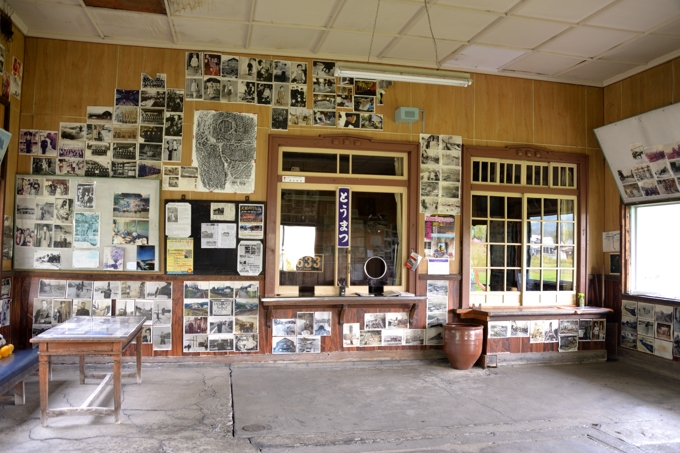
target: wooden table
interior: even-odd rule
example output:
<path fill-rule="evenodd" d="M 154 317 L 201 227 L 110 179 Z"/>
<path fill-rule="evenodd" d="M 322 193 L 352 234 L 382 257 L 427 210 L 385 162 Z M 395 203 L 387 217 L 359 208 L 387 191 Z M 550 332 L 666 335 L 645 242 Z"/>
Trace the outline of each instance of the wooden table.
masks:
<path fill-rule="evenodd" d="M 64 415 L 93 415 L 100 416 L 114 414 L 116 423 L 120 423 L 122 387 L 121 382 L 122 377 L 137 377 L 137 384 L 141 384 L 142 330 L 146 317 L 75 317 L 29 340 L 39 345 L 39 366 L 41 425 L 46 426 L 48 417 Z M 86 378 L 103 378 L 102 382 L 80 407 L 69 407 L 48 410 L 49 389 L 48 385 L 51 356 L 78 355 L 80 359 L 80 383 L 84 384 Z M 113 357 L 113 373 L 85 373 L 85 355 L 108 356 Z M 122 374 L 121 355 L 136 338 L 136 372 Z M 90 407 L 90 405 L 104 390 L 113 377 L 114 395 L 114 407 Z"/>

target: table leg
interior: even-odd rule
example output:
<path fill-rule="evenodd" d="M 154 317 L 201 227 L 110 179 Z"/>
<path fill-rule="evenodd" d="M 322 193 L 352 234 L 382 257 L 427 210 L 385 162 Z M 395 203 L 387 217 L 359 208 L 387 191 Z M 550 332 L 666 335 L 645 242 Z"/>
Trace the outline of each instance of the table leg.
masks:
<path fill-rule="evenodd" d="M 137 384 L 141 384 L 142 382 L 142 335 L 141 331 L 137 336 L 136 341 L 136 370 Z"/>
<path fill-rule="evenodd" d="M 82 386 L 85 382 L 85 356 L 80 354 L 79 359 L 79 363 L 80 379 L 80 383 Z"/>
<path fill-rule="evenodd" d="M 121 400 L 122 389 L 121 376 L 121 354 L 117 354 L 113 356 L 113 367 L 114 389 L 114 407 L 115 423 L 118 424 L 120 423 Z"/>
<path fill-rule="evenodd" d="M 47 414 L 49 390 L 49 378 L 50 356 L 44 355 L 39 355 L 39 364 L 40 408 L 40 417 L 42 426 L 47 426 Z"/>

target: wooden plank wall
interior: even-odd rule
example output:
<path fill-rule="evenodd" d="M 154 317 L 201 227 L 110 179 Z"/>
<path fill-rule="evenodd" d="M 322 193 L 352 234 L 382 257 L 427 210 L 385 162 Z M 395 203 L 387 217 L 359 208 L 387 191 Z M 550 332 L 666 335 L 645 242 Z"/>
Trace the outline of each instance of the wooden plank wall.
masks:
<path fill-rule="evenodd" d="M 598 268 L 602 265 L 601 232 L 605 230 L 605 184 L 606 166 L 592 129 L 605 123 L 606 89 L 482 74 L 472 74 L 473 84 L 467 88 L 395 83 L 387 92 L 384 106 L 377 107 L 377 113 L 384 114 L 384 132 L 353 130 L 353 134 L 394 141 L 417 141 L 423 124 L 419 121 L 411 125 L 395 124 L 393 111 L 400 106 L 415 107 L 426 111 L 424 128 L 427 133 L 462 135 L 464 144 L 502 147 L 513 144 L 530 144 L 556 151 L 586 154 L 591 158 L 589 210 L 589 264 Z M 15 36 L 15 44 L 25 63 L 24 84 L 20 110 L 11 111 L 21 119 L 13 122 L 13 127 L 57 130 L 61 121 L 84 122 L 87 105 L 113 105 L 114 88 L 139 89 L 141 73 L 167 73 L 167 87 L 184 87 L 185 50 L 163 49 L 31 38 L 19 38 Z M 255 193 L 250 196 L 252 201 L 266 201 L 267 138 L 270 133 L 270 108 L 265 106 L 188 101 L 185 106 L 182 166 L 191 163 L 191 135 L 194 111 L 204 109 L 258 113 L 258 125 Z M 10 150 L 10 175 L 30 172 L 30 157 L 18 155 L 17 141 L 13 141 Z M 293 127 L 288 131 L 275 133 L 303 135 L 336 134 L 347 130 L 317 127 Z M 186 192 L 187 199 L 244 200 L 244 195 Z M 457 224 L 458 238 L 451 273 L 460 273 L 460 224 Z M 6 192 L 6 212 L 14 212 L 13 182 Z M 180 198 L 183 193 L 164 191 L 161 198 Z M 119 274 L 108 278 L 119 280 L 130 278 Z M 294 61 L 307 61 L 311 71 L 311 60 L 290 57 Z M 426 262 L 419 267 L 420 274 L 426 273 Z M 3 269 L 11 269 L 11 263 L 3 261 Z M 31 300 L 22 300 L 21 304 L 32 304 Z M 311 84 L 308 97 L 311 106 Z"/>

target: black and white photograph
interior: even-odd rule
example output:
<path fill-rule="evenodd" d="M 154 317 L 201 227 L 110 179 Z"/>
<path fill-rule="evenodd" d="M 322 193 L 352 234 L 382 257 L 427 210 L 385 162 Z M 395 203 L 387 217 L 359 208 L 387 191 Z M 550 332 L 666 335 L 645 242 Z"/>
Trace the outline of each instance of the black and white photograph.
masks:
<path fill-rule="evenodd" d="M 360 336 L 359 347 L 373 347 L 382 345 L 382 330 L 360 330 Z"/>
<path fill-rule="evenodd" d="M 35 220 L 40 221 L 48 222 L 53 221 L 54 217 L 55 203 L 53 198 L 44 198 L 40 197 L 35 199 Z"/>
<path fill-rule="evenodd" d="M 87 142 L 85 152 L 85 158 L 110 158 L 111 156 L 110 151 L 111 147 L 111 143 Z"/>
<path fill-rule="evenodd" d="M 353 87 L 354 85 L 354 78 L 352 77 L 339 77 L 339 85 Z"/>
<path fill-rule="evenodd" d="M 568 320 L 559 320 L 559 335 L 577 335 L 579 330 L 579 321 L 574 319 Z"/>
<path fill-rule="evenodd" d="M 208 336 L 209 347 L 208 350 L 214 352 L 225 352 L 234 350 L 234 336 L 230 334 L 213 334 Z"/>
<path fill-rule="evenodd" d="M 286 336 L 296 336 L 296 319 L 292 318 L 274 318 L 272 321 L 272 335 L 281 337 Z"/>
<path fill-rule="evenodd" d="M 674 313 L 673 317 L 674 321 L 674 332 L 680 332 L 680 307 L 674 307 Z"/>
<path fill-rule="evenodd" d="M 135 90 L 115 89 L 115 106 L 139 106 L 140 90 Z"/>
<path fill-rule="evenodd" d="M 203 100 L 207 101 L 218 102 L 220 101 L 221 93 L 221 82 L 220 78 L 216 77 L 205 77 L 203 81 Z"/>
<path fill-rule="evenodd" d="M 158 73 L 153 77 L 150 75 L 142 72 L 141 77 L 141 83 L 140 85 L 142 89 L 166 89 L 166 83 L 167 75 Z"/>
<path fill-rule="evenodd" d="M 642 320 L 638 319 L 637 324 L 637 329 L 636 333 L 639 335 L 654 337 L 655 335 L 655 328 L 654 321 L 648 320 Z"/>
<path fill-rule="evenodd" d="M 638 302 L 638 318 L 645 320 L 655 320 L 655 304 L 646 303 L 642 302 Z"/>
<path fill-rule="evenodd" d="M 335 94 L 336 90 L 335 78 L 314 77 L 312 80 L 313 93 L 328 94 Z"/>
<path fill-rule="evenodd" d="M 510 323 L 510 337 L 529 337 L 529 321 L 523 321 L 512 320 Z"/>
<path fill-rule="evenodd" d="M 397 330 L 384 330 L 382 333 L 382 346 L 401 346 L 404 341 L 404 332 L 401 328 Z"/>
<path fill-rule="evenodd" d="M 150 299 L 161 299 L 166 300 L 172 298 L 172 282 L 150 281 L 146 282 L 145 289 L 145 298 Z"/>
<path fill-rule="evenodd" d="M 433 327 L 442 326 L 447 323 L 447 317 L 445 312 L 437 312 L 433 313 L 427 313 L 427 327 L 429 328 Z"/>
<path fill-rule="evenodd" d="M 658 322 L 658 320 L 655 324 L 655 338 L 659 339 L 664 340 L 670 341 L 672 337 L 672 324 L 663 322 Z"/>
<path fill-rule="evenodd" d="M 230 316 L 214 316 L 208 318 L 209 323 L 208 332 L 210 334 L 234 334 L 234 318 Z"/>
<path fill-rule="evenodd" d="M 670 324 L 673 322 L 673 307 L 664 305 L 656 304 L 655 306 L 654 317 L 655 321 Z M 37 216 L 37 211 L 36 214 Z"/>
<path fill-rule="evenodd" d="M 350 112 L 338 112 L 338 116 L 337 127 L 340 128 L 353 128 L 357 129 L 361 127 L 360 116 L 358 113 Z"/>
<path fill-rule="evenodd" d="M 621 336 L 621 346 L 630 349 L 636 349 L 637 347 L 637 334 L 622 333 Z"/>
<path fill-rule="evenodd" d="M 307 85 L 307 62 L 291 62 L 291 72 L 290 83 L 302 85 Z"/>
<path fill-rule="evenodd" d="M 49 248 L 53 247 L 53 225 L 49 224 L 39 223 L 35 223 L 35 230 L 34 247 Z"/>
<path fill-rule="evenodd" d="M 65 140 L 60 140 L 58 148 L 58 157 L 65 158 L 83 159 L 85 154 L 85 141 Z"/>
<path fill-rule="evenodd" d="M 145 298 L 145 290 L 146 282 L 140 281 L 121 281 L 121 297 L 125 299 L 141 299 Z"/>
<path fill-rule="evenodd" d="M 135 300 L 135 316 L 144 316 L 146 319 L 146 321 L 152 321 L 153 311 L 153 301 L 143 300 Z"/>
<path fill-rule="evenodd" d="M 606 321 L 604 320 L 593 320 L 592 341 L 605 341 Z"/>
<path fill-rule="evenodd" d="M 256 103 L 260 105 L 272 105 L 272 99 L 273 83 L 262 83 L 258 82 L 256 85 Z"/>
<path fill-rule="evenodd" d="M 674 333 L 673 349 L 673 353 L 674 357 L 680 357 L 680 332 L 678 332 Z"/>
<path fill-rule="evenodd" d="M 119 124 L 137 124 L 139 121 L 139 108 L 132 106 L 116 106 L 114 109 L 114 123 Z"/>
<path fill-rule="evenodd" d="M 59 138 L 62 140 L 68 140 L 77 141 L 85 139 L 86 131 L 86 123 L 74 123 L 62 122 L 59 129 L 60 133 Z"/>
<path fill-rule="evenodd" d="M 153 316 L 152 321 L 154 325 L 159 324 L 168 324 L 168 325 L 172 323 L 172 300 L 154 300 L 153 303 Z"/>
<path fill-rule="evenodd" d="M 51 325 L 52 321 L 52 300 L 44 298 L 35 298 L 33 304 L 33 324 L 47 325 Z"/>
<path fill-rule="evenodd" d="M 38 135 L 39 131 L 30 129 L 21 129 L 19 139 L 19 154 L 38 154 Z"/>
<path fill-rule="evenodd" d="M 138 153 L 140 160 L 157 161 L 161 161 L 163 156 L 163 144 L 147 143 L 140 143 Z"/>
<path fill-rule="evenodd" d="M 578 337 L 575 335 L 563 335 L 559 337 L 559 344 L 558 348 L 559 352 L 573 352 L 578 351 Z"/>
<path fill-rule="evenodd" d="M 654 354 L 659 357 L 672 360 L 673 356 L 673 344 L 671 341 L 667 341 L 659 339 L 656 339 L 655 342 Z"/>
<path fill-rule="evenodd" d="M 199 52 L 186 52 L 186 77 L 195 76 L 203 76 L 202 65 L 201 61 L 202 59 L 202 54 Z"/>
<path fill-rule="evenodd" d="M 209 312 L 209 316 L 233 316 L 233 300 L 229 299 L 210 299 Z"/>
<path fill-rule="evenodd" d="M 141 124 L 154 125 L 160 125 L 164 124 L 164 109 L 158 108 L 140 108 L 140 114 L 141 118 L 140 119 Z"/>
<path fill-rule="evenodd" d="M 259 340 L 257 334 L 242 334 L 238 335 L 234 335 L 234 351 L 239 352 L 254 352 L 259 350 Z"/>
<path fill-rule="evenodd" d="M 385 313 L 364 313 L 364 330 L 381 329 L 385 329 L 386 327 Z"/>
<path fill-rule="evenodd" d="M 291 76 L 291 63 L 288 61 L 274 60 L 273 65 L 273 81 L 281 83 L 289 83 Z"/>
<path fill-rule="evenodd" d="M 106 142 L 110 142 L 113 137 L 113 128 L 111 123 L 95 124 L 90 124 L 89 122 L 86 126 L 86 140 L 95 142 L 99 143 Z"/>
<path fill-rule="evenodd" d="M 17 197 L 16 212 L 16 218 L 21 219 L 34 220 L 36 211 L 35 200 L 34 198 Z"/>
<path fill-rule="evenodd" d="M 377 86 L 377 80 L 368 80 L 354 79 L 355 96 L 370 96 L 375 97 L 377 93 L 376 94 Z"/>
<path fill-rule="evenodd" d="M 61 269 L 61 262 L 62 256 L 60 251 L 56 251 L 34 250 L 34 268 L 39 269 L 49 269 L 54 270 Z"/>
<path fill-rule="evenodd" d="M 2 281 L 0 289 L 0 298 L 9 298 L 11 295 L 11 281 L 13 281 L 9 278 L 3 278 Z"/>
<path fill-rule="evenodd" d="M 623 315 L 631 316 L 633 317 L 637 317 L 637 302 L 634 301 L 622 300 L 622 311 Z"/>
<path fill-rule="evenodd" d="M 316 110 L 333 110 L 336 108 L 335 103 L 335 95 L 331 94 L 313 94 L 313 108 Z"/>
<path fill-rule="evenodd" d="M 188 100 L 198 100 L 203 99 L 203 78 L 193 78 L 187 77 L 185 83 L 185 98 Z"/>
<path fill-rule="evenodd" d="M 271 109 L 272 120 L 271 123 L 271 130 L 288 130 L 288 118 L 289 110 L 286 108 L 277 108 L 275 107 Z"/>
<path fill-rule="evenodd" d="M 184 353 L 198 352 L 207 351 L 209 350 L 208 339 L 208 335 L 204 334 L 192 334 L 190 335 L 184 334 L 183 349 Z"/>
<path fill-rule="evenodd" d="M 121 298 L 120 287 L 120 281 L 94 281 L 93 298 L 94 300 L 105 299 L 117 299 Z"/>
<path fill-rule="evenodd" d="M 165 118 L 164 130 L 165 136 L 170 137 L 181 137 L 183 130 L 183 113 L 166 113 Z"/>
<path fill-rule="evenodd" d="M 32 247 L 34 242 L 35 229 L 33 220 L 20 220 L 16 219 L 16 230 L 14 238 L 14 242 L 15 246 L 26 247 Z"/>
<path fill-rule="evenodd" d="M 296 126 L 313 126 L 313 111 L 308 109 L 302 108 L 290 108 L 289 111 L 289 125 Z"/>
<path fill-rule="evenodd" d="M 637 333 L 638 322 L 637 318 L 629 316 L 622 315 L 621 320 L 621 333 Z"/>
<path fill-rule="evenodd" d="M 427 312 L 443 312 L 447 311 L 448 307 L 448 301 L 446 297 L 436 296 L 430 296 L 427 300 Z"/>
<path fill-rule="evenodd" d="M 330 77 L 334 77 L 335 66 L 335 62 L 323 61 L 313 60 L 312 65 L 312 76 Z"/>
<path fill-rule="evenodd" d="M 646 337 L 638 335 L 637 344 L 637 349 L 638 351 L 647 353 L 654 354 L 654 350 L 655 340 L 653 337 Z"/>
<path fill-rule="evenodd" d="M 236 316 L 257 316 L 259 306 L 258 301 L 254 300 L 248 300 L 236 299 L 234 305 L 234 312 Z"/>
<path fill-rule="evenodd" d="M 154 325 L 152 329 L 153 345 L 153 350 L 168 350 L 172 349 L 172 335 L 171 326 Z"/>
<path fill-rule="evenodd" d="M 113 124 L 113 141 L 138 141 L 138 127 L 134 124 Z"/>
<path fill-rule="evenodd" d="M 66 298 L 77 299 L 91 299 L 93 296 L 93 281 L 69 280 L 67 284 L 66 293 Z"/>
<path fill-rule="evenodd" d="M 290 92 L 289 85 L 287 84 L 273 83 L 273 92 L 272 105 L 278 107 L 288 107 L 290 104 Z"/>
<path fill-rule="evenodd" d="M 78 209 L 93 209 L 95 206 L 95 182 L 90 183 L 78 182 L 76 184 L 76 190 L 75 207 Z"/>
<path fill-rule="evenodd" d="M 444 344 L 443 331 L 443 327 L 435 327 L 431 328 L 426 328 L 426 336 L 425 345 L 440 345 Z"/>
<path fill-rule="evenodd" d="M 165 137 L 163 145 L 163 161 L 171 161 L 176 162 L 181 161 L 182 139 L 180 138 L 169 137 Z"/>
<path fill-rule="evenodd" d="M 111 161 L 108 159 L 85 159 L 85 169 L 84 176 L 93 177 L 110 177 L 111 171 Z"/>
<path fill-rule="evenodd" d="M 31 162 L 31 174 L 38 175 L 56 175 L 56 159 L 54 158 L 32 157 Z"/>
<path fill-rule="evenodd" d="M 112 150 L 112 158 L 115 160 L 137 160 L 137 143 L 113 143 Z"/>
<path fill-rule="evenodd" d="M 289 354 L 297 352 L 296 344 L 297 340 L 295 336 L 281 336 L 277 335 L 272 337 L 272 354 Z"/>
<path fill-rule="evenodd" d="M 356 347 L 360 346 L 360 323 L 343 323 L 343 347 Z"/>
<path fill-rule="evenodd" d="M 579 341 L 590 341 L 592 337 L 592 320 L 588 319 L 580 319 L 579 322 L 579 330 L 578 337 Z"/>
<path fill-rule="evenodd" d="M 239 56 L 221 55 L 220 74 L 221 78 L 238 78 L 239 62 Z"/>
<path fill-rule="evenodd" d="M 62 323 L 68 320 L 73 316 L 73 309 L 72 300 L 68 299 L 53 299 L 52 304 L 52 310 L 53 314 L 52 319 L 52 325 L 57 325 Z"/>
<path fill-rule="evenodd" d="M 180 113 L 184 111 L 184 89 L 168 89 L 166 93 L 166 105 L 165 107 L 167 112 L 178 112 Z"/>
<path fill-rule="evenodd" d="M 297 335 L 314 335 L 314 312 L 298 312 L 297 315 L 296 331 Z"/>
<path fill-rule="evenodd" d="M 57 175 L 68 175 L 83 176 L 85 168 L 85 162 L 81 159 L 57 159 Z"/>
<path fill-rule="evenodd" d="M 239 57 L 239 72 L 238 77 L 240 80 L 244 80 L 255 81 L 256 77 L 257 65 L 257 59 L 250 57 Z"/>
<path fill-rule="evenodd" d="M 139 125 L 139 139 L 140 143 L 157 143 L 162 144 L 163 133 L 164 129 L 163 126 L 159 126 Z"/>
<path fill-rule="evenodd" d="M 0 326 L 10 326 L 10 308 L 11 300 L 7 299 L 2 299 L 0 302 Z"/>
<path fill-rule="evenodd" d="M 510 336 L 510 330 L 508 321 L 493 321 L 488 323 L 488 338 L 505 338 Z"/>
<path fill-rule="evenodd" d="M 354 110 L 361 113 L 373 113 L 375 110 L 375 98 L 366 96 L 357 96 L 355 95 L 353 99 L 354 103 Z"/>
<path fill-rule="evenodd" d="M 66 288 L 67 282 L 64 280 L 59 280 L 39 279 L 39 292 L 38 296 L 41 298 L 58 298 L 71 297 L 66 295 Z"/>
<path fill-rule="evenodd" d="M 559 335 L 559 320 L 543 320 L 543 336 L 544 334 L 543 342 L 557 342 Z"/>
<path fill-rule="evenodd" d="M 161 179 L 162 169 L 162 163 L 159 161 L 143 161 L 141 160 L 137 162 L 137 178 L 154 179 Z"/>
<path fill-rule="evenodd" d="M 331 336 L 331 324 L 332 312 L 314 312 L 314 335 L 319 336 Z"/>
<path fill-rule="evenodd" d="M 336 127 L 336 116 L 335 111 L 328 111 L 318 110 L 314 109 L 313 114 L 314 126 L 331 127 Z"/>
<path fill-rule="evenodd" d="M 540 343 L 544 342 L 544 338 L 543 321 L 539 320 L 531 320 L 530 323 L 530 343 Z"/>
<path fill-rule="evenodd" d="M 184 284 L 184 299 L 206 299 L 209 297 L 210 281 L 185 281 Z"/>
<path fill-rule="evenodd" d="M 73 229 L 72 225 L 64 225 L 54 224 L 53 241 L 53 248 L 64 248 L 68 249 L 72 248 L 73 240 Z"/>
<path fill-rule="evenodd" d="M 256 61 L 257 66 L 256 71 L 256 80 L 259 82 L 273 82 L 273 60 L 259 58 Z"/>
<path fill-rule="evenodd" d="M 409 325 L 408 312 L 391 312 L 385 314 L 386 329 L 408 329 Z"/>
<path fill-rule="evenodd" d="M 424 345 L 425 341 L 425 337 L 426 331 L 425 329 L 408 329 L 404 331 L 404 345 L 411 346 Z"/>
<path fill-rule="evenodd" d="M 427 296 L 439 296 L 448 297 L 448 281 L 444 280 L 427 280 Z"/>
<path fill-rule="evenodd" d="M 238 79 L 221 79 L 220 97 L 220 101 L 234 103 L 239 101 L 238 96 Z"/>
<path fill-rule="evenodd" d="M 304 85 L 292 85 L 290 89 L 290 107 L 306 107 L 307 103 L 307 87 Z"/>
<path fill-rule="evenodd" d="M 383 116 L 379 114 L 361 114 L 361 129 L 383 130 Z"/>
<path fill-rule="evenodd" d="M 112 302 L 109 298 L 105 300 L 103 299 L 101 300 L 96 300 L 92 301 L 91 309 L 92 316 L 99 317 L 107 317 L 112 315 Z"/>
<path fill-rule="evenodd" d="M 234 333 L 244 334 L 245 333 L 258 333 L 258 316 L 236 316 L 234 319 Z"/>
<path fill-rule="evenodd" d="M 255 103 L 255 94 L 256 96 L 255 87 L 255 82 L 242 80 L 239 80 L 238 85 L 238 102 L 245 103 Z"/>

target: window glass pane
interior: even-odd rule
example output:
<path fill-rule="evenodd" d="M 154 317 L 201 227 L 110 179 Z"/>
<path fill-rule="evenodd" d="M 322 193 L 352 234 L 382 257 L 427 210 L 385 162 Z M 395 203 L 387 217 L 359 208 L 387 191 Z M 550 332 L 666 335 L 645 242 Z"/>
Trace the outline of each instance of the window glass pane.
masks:
<path fill-rule="evenodd" d="M 569 245 L 574 243 L 574 224 L 572 223 L 564 222 L 560 224 L 560 243 Z"/>
<path fill-rule="evenodd" d="M 560 267 L 573 268 L 574 266 L 574 247 L 560 247 Z"/>
<path fill-rule="evenodd" d="M 404 166 L 404 159 L 400 157 L 396 157 L 364 155 L 358 155 L 356 154 L 352 156 L 352 174 L 376 175 L 389 176 L 403 176 Z M 440 179 L 439 170 L 432 170 L 426 179 L 437 181 Z"/>
<path fill-rule="evenodd" d="M 491 162 L 490 164 L 489 173 L 489 182 L 495 183 L 496 181 L 496 171 L 497 165 L 495 162 Z"/>
<path fill-rule="evenodd" d="M 486 244 L 477 242 L 471 242 L 471 263 L 472 267 L 483 267 L 487 266 L 487 248 Z"/>
<path fill-rule="evenodd" d="M 529 219 L 541 220 L 541 212 L 542 200 L 539 198 L 527 198 L 527 215 Z"/>
<path fill-rule="evenodd" d="M 527 221 L 526 241 L 533 244 L 541 244 L 541 222 L 535 222 Z"/>
<path fill-rule="evenodd" d="M 521 243 L 521 222 L 517 221 L 507 221 L 507 243 Z"/>
<path fill-rule="evenodd" d="M 478 220 L 473 220 L 471 230 L 471 238 L 472 242 L 487 242 L 487 229 L 488 229 L 486 221 Z"/>
<path fill-rule="evenodd" d="M 511 197 L 507 197 L 507 219 L 522 219 L 522 208 L 523 204 L 522 202 L 522 198 Z"/>
<path fill-rule="evenodd" d="M 490 245 L 490 265 L 493 267 L 503 267 L 505 264 L 505 245 Z"/>
<path fill-rule="evenodd" d="M 566 200 L 562 199 L 564 200 L 560 200 L 560 219 L 564 221 L 574 221 L 574 200 Z"/>
<path fill-rule="evenodd" d="M 575 169 L 571 167 L 567 167 L 567 183 L 568 187 L 575 187 Z"/>
<path fill-rule="evenodd" d="M 567 184 L 566 167 L 560 167 L 560 185 L 561 187 L 565 187 Z"/>
<path fill-rule="evenodd" d="M 549 167 L 547 166 L 543 166 L 542 169 L 542 180 L 541 185 L 544 186 L 549 186 L 548 178 L 549 172 Z"/>
<path fill-rule="evenodd" d="M 340 168 L 339 172 L 343 174 L 349 174 L 350 164 L 350 156 L 346 154 L 341 154 L 339 157 Z"/>
<path fill-rule="evenodd" d="M 509 163 L 506 167 L 506 179 L 508 183 L 512 183 L 513 181 L 513 177 L 514 165 L 510 164 Z"/>
<path fill-rule="evenodd" d="M 557 291 L 557 269 L 547 269 L 542 271 L 542 291 Z"/>
<path fill-rule="evenodd" d="M 505 242 L 505 222 L 501 221 L 490 221 L 490 230 L 489 235 L 490 237 L 489 242 L 497 242 L 495 243 L 501 242 L 501 243 Z"/>
<path fill-rule="evenodd" d="M 487 162 L 482 162 L 481 165 L 481 176 L 480 181 L 485 182 L 489 182 L 489 163 Z"/>
<path fill-rule="evenodd" d="M 557 220 L 558 208 L 558 200 L 554 199 L 546 198 L 544 201 L 544 210 L 543 215 L 545 220 Z"/>
<path fill-rule="evenodd" d="M 541 279 L 540 281 L 541 274 L 541 270 L 526 270 L 526 291 L 541 291 Z"/>
<path fill-rule="evenodd" d="M 506 267 L 521 267 L 521 246 L 517 245 L 518 246 L 507 246 L 507 252 Z"/>
<path fill-rule="evenodd" d="M 490 218 L 505 218 L 505 197 L 490 196 Z"/>
<path fill-rule="evenodd" d="M 511 291 L 518 291 L 518 278 L 521 272 L 519 269 L 510 269 L 506 271 L 506 290 Z"/>
<path fill-rule="evenodd" d="M 543 234 L 542 243 L 554 249 L 553 245 L 557 243 L 557 222 L 543 222 L 544 229 Z"/>
<path fill-rule="evenodd" d="M 320 173 L 337 173 L 337 154 L 315 153 L 308 153 L 290 152 L 286 151 L 282 153 L 282 171 L 289 171 L 313 172 Z"/>
<path fill-rule="evenodd" d="M 541 263 L 541 249 L 540 245 L 527 245 L 526 248 L 526 267 L 532 267 L 536 268 L 540 267 Z"/>
<path fill-rule="evenodd" d="M 487 203 L 488 197 L 475 195 L 472 198 L 472 217 L 478 217 L 487 218 L 488 216 Z"/>
<path fill-rule="evenodd" d="M 560 270 L 560 286 L 559 290 L 564 291 L 574 291 L 574 281 L 573 277 L 574 273 L 572 270 Z"/>
<path fill-rule="evenodd" d="M 479 182 L 480 180 L 480 162 L 476 161 L 472 163 L 472 181 L 475 182 Z"/>
<path fill-rule="evenodd" d="M 526 184 L 529 185 L 533 185 L 533 166 L 531 165 L 527 165 L 526 170 L 527 168 L 526 175 Z"/>
<path fill-rule="evenodd" d="M 487 280 L 486 269 L 481 269 L 471 268 L 471 291 L 485 291 L 486 285 Z"/>
<path fill-rule="evenodd" d="M 490 272 L 490 291 L 505 291 L 505 281 L 504 283 L 505 275 L 505 271 L 496 269 L 496 270 L 492 269 Z"/>
<path fill-rule="evenodd" d="M 500 163 L 500 170 L 499 181 L 502 185 L 504 183 L 506 178 L 505 179 L 506 165 L 505 163 Z"/>
<path fill-rule="evenodd" d="M 553 186 L 559 186 L 559 167 L 555 166 L 554 168 L 553 166 L 553 173 L 552 180 Z"/>
<path fill-rule="evenodd" d="M 522 166 L 518 164 L 516 165 L 515 166 L 515 176 L 514 183 L 518 185 L 521 184 L 521 172 Z"/>

